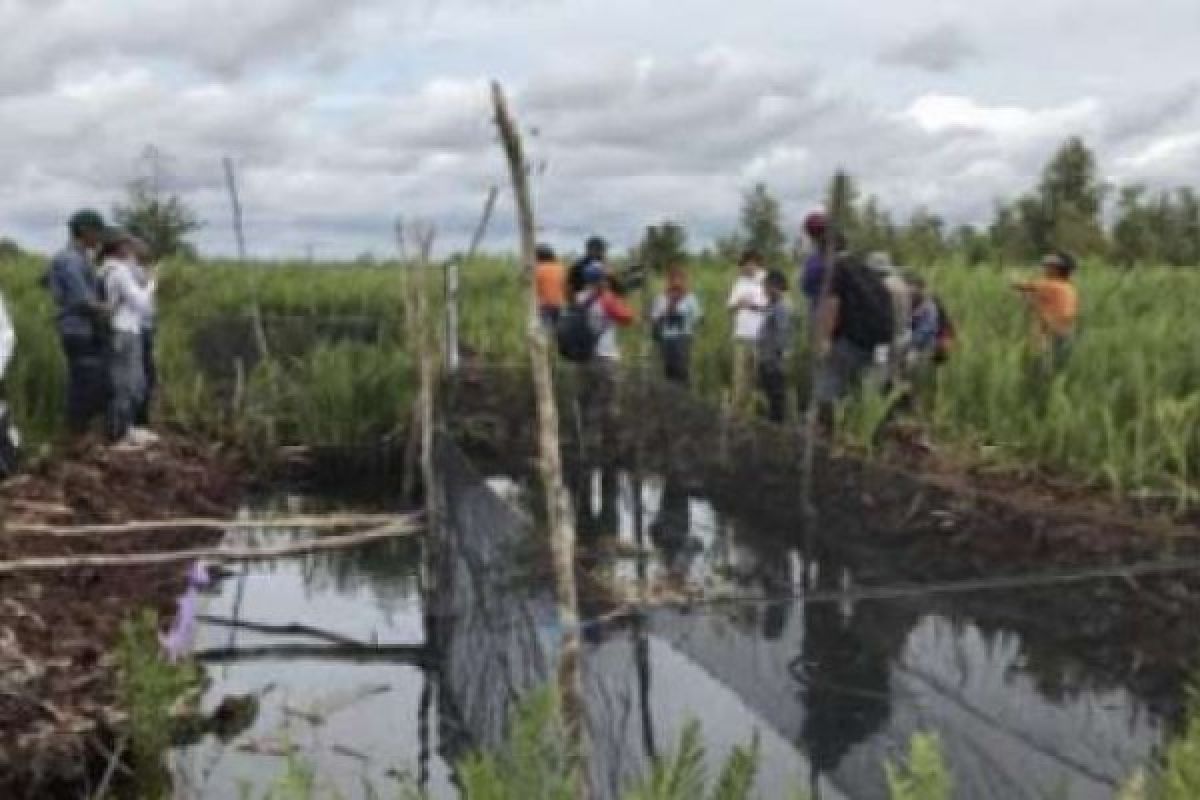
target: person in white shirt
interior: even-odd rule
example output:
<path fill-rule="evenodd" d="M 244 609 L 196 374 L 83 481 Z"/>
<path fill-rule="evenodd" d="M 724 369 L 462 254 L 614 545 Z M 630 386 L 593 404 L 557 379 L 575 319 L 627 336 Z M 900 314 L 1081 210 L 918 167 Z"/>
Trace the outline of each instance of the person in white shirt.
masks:
<path fill-rule="evenodd" d="M 6 400 L 0 397 L 0 478 L 8 478 L 17 471 L 20 437 L 14 424 Z M 0 382 L 2 382 L 13 357 L 16 343 L 15 330 L 2 296 L 0 296 Z"/>
<path fill-rule="evenodd" d="M 151 408 L 158 380 L 155 353 L 155 345 L 157 322 L 157 307 L 156 298 L 152 294 L 147 308 L 142 317 L 142 328 L 141 332 L 144 384 L 144 389 L 134 415 L 134 425 L 141 431 L 149 430 Z M 133 242 L 135 255 L 134 276 L 142 287 L 148 286 L 155 276 L 152 251 L 146 242 L 135 238 Z"/>
<path fill-rule="evenodd" d="M 757 251 L 750 249 L 745 252 L 739 263 L 739 273 L 732 288 L 728 303 L 728 307 L 733 316 L 733 383 L 731 401 L 736 410 L 747 411 L 754 398 L 753 389 L 754 384 L 756 343 L 765 317 L 768 301 L 764 284 L 766 275 L 761 258 Z"/>
<path fill-rule="evenodd" d="M 100 255 L 105 300 L 110 312 L 111 337 L 109 355 L 111 394 L 108 417 L 108 434 L 111 441 L 124 449 L 149 444 L 149 432 L 134 429 L 134 418 L 145 391 L 145 375 L 143 362 L 142 339 L 143 320 L 152 309 L 156 283 L 151 278 L 144 286 L 136 279 L 135 242 L 126 232 L 115 231 L 108 233 Z"/>
<path fill-rule="evenodd" d="M 0 382 L 4 378 L 15 351 L 16 339 L 15 330 L 2 295 L 0 295 Z"/>

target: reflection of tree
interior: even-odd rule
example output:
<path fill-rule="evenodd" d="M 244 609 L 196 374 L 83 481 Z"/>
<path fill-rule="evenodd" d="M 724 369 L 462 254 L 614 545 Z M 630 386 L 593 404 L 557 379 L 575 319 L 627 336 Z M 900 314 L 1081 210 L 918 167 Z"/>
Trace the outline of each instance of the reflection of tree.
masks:
<path fill-rule="evenodd" d="M 616 537 L 619 533 L 620 485 L 620 473 L 614 466 L 606 465 L 593 469 L 579 468 L 573 477 L 574 499 L 577 521 L 577 531 L 581 541 L 593 543 L 600 539 Z"/>

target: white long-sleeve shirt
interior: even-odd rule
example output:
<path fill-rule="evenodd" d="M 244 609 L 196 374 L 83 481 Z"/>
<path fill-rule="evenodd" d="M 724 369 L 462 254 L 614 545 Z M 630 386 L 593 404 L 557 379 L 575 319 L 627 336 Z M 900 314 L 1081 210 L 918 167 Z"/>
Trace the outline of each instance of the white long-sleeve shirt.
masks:
<path fill-rule="evenodd" d="M 16 342 L 15 330 L 2 296 L 0 296 L 0 379 L 4 376 L 14 354 Z"/>
<path fill-rule="evenodd" d="M 113 309 L 112 326 L 114 330 L 127 333 L 140 334 L 143 328 L 143 320 L 154 311 L 153 303 L 155 284 L 150 281 L 144 288 L 136 278 L 133 265 L 121 260 L 109 259 L 103 266 L 106 300 Z"/>

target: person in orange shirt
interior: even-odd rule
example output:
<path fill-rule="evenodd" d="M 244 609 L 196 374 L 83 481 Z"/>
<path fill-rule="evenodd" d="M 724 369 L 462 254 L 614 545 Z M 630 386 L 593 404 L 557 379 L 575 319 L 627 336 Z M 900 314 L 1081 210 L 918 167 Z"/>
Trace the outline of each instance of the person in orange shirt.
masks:
<path fill-rule="evenodd" d="M 1043 351 L 1048 354 L 1055 369 L 1062 367 L 1068 357 L 1075 334 L 1079 303 L 1077 290 L 1071 280 L 1076 267 L 1075 259 L 1068 253 L 1057 251 L 1045 256 L 1042 265 L 1044 273 L 1042 278 L 1014 283 L 1013 288 L 1025 297 L 1034 315 L 1036 340 Z"/>
<path fill-rule="evenodd" d="M 565 267 L 558 259 L 553 249 L 545 244 L 537 247 L 534 278 L 541 321 L 549 328 L 554 328 L 557 324 L 566 301 L 566 292 L 567 272 Z"/>

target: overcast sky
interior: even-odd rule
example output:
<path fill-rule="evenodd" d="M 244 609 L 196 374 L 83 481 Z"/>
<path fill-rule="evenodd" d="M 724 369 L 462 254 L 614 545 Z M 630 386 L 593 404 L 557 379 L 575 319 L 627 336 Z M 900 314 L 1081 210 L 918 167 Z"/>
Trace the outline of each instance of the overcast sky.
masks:
<path fill-rule="evenodd" d="M 1195 0 L 824 0 L 145 0 L 0 0 L 0 29 L 9 33 L 0 54 L 0 233 L 45 250 L 61 242 L 63 219 L 77 206 L 111 207 L 128 181 L 146 169 L 145 148 L 156 146 L 166 187 L 181 193 L 207 223 L 196 239 L 205 253 L 233 251 L 219 159 L 228 154 L 239 167 L 250 247 L 254 255 L 390 253 L 392 221 L 399 215 L 435 220 L 443 249 L 459 246 L 475 223 L 488 186 L 504 182 L 504 167 L 488 114 L 487 80 L 497 78 L 507 86 L 540 170 L 535 183 L 542 236 L 567 249 L 593 229 L 626 246 L 647 224 L 669 218 L 685 224 L 697 245 L 735 225 L 741 189 L 762 180 L 782 199 L 792 220 L 817 203 L 831 169 L 841 164 L 900 214 L 923 204 L 955 221 L 985 221 L 995 199 L 1027 187 L 1050 152 L 1067 134 L 1081 133 L 1100 154 L 1107 178 L 1161 185 L 1200 184 L 1200 3 Z M 511 244 L 511 208 L 505 194 L 490 244 L 497 249 Z"/>

